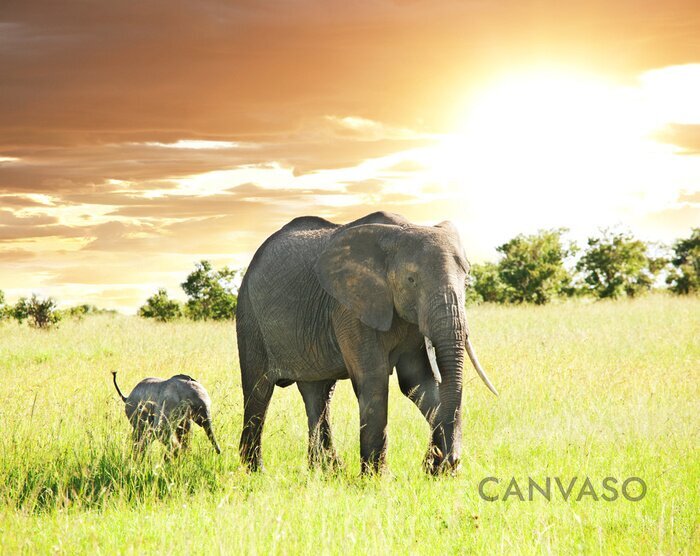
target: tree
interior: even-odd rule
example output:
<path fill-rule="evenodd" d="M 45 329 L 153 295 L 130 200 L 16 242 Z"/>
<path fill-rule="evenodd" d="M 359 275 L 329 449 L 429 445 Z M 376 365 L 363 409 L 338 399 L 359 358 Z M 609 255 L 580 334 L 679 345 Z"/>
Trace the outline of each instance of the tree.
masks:
<path fill-rule="evenodd" d="M 36 328 L 47 329 L 58 323 L 61 319 L 61 315 L 57 308 L 56 302 L 53 298 L 49 297 L 43 299 L 34 294 L 30 298 L 22 297 L 12 309 L 12 316 L 21 323 L 25 320 L 28 320 L 30 325 Z"/>
<path fill-rule="evenodd" d="M 180 286 L 189 298 L 185 306 L 186 315 L 195 320 L 211 319 L 216 320 L 232 320 L 235 316 L 237 302 L 235 282 L 238 272 L 227 267 L 217 271 L 212 266 L 209 261 L 203 260 L 195 265 L 195 269 Z"/>
<path fill-rule="evenodd" d="M 500 277 L 498 264 L 488 262 L 481 264 L 475 264 L 471 266 L 469 282 L 467 289 L 467 300 L 478 303 L 482 302 L 503 303 L 507 301 L 508 297 L 508 291 L 507 287 Z"/>
<path fill-rule="evenodd" d="M 115 314 L 118 312 L 114 310 L 100 308 L 92 304 L 84 303 L 63 310 L 63 314 L 68 317 L 78 320 L 82 320 L 86 316 L 110 314 Z"/>
<path fill-rule="evenodd" d="M 586 251 L 577 264 L 576 269 L 583 273 L 586 287 L 589 292 L 600 298 L 617 298 L 623 295 L 633 297 L 650 289 L 654 281 L 654 274 L 662 268 L 664 263 L 663 259 L 655 259 L 647 254 L 648 247 L 643 241 L 636 239 L 628 232 L 613 232 L 609 230 L 603 230 L 600 236 L 588 238 Z"/>
<path fill-rule="evenodd" d="M 674 268 L 666 280 L 673 292 L 679 294 L 687 294 L 700 292 L 700 228 L 694 228 L 690 237 L 676 241 L 673 247 L 674 255 L 670 261 Z"/>
<path fill-rule="evenodd" d="M 1 321 L 6 318 L 10 318 L 10 311 L 5 302 L 5 296 L 4 292 L 0 289 L 0 321 Z"/>
<path fill-rule="evenodd" d="M 169 298 L 166 289 L 160 288 L 157 293 L 150 297 L 143 306 L 139 308 L 138 315 L 145 318 L 152 318 L 162 322 L 168 322 L 180 317 L 182 313 L 180 305 L 177 301 Z"/>
<path fill-rule="evenodd" d="M 564 229 L 541 230 L 535 235 L 519 235 L 496 249 L 504 256 L 498 264 L 498 271 L 500 279 L 505 286 L 504 292 L 506 300 L 517 303 L 526 302 L 541 304 L 547 303 L 554 297 L 562 293 L 571 281 L 571 276 L 564 266 L 564 259 L 574 252 L 575 246 L 563 246 L 562 235 L 567 231 Z"/>

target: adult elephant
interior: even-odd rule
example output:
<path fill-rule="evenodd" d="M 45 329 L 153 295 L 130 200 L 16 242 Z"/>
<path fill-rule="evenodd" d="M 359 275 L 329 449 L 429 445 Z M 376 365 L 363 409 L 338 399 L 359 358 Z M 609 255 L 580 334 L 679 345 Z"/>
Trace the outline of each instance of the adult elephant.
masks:
<path fill-rule="evenodd" d="M 395 367 L 402 392 L 418 406 L 433 430 L 426 468 L 434 474 L 458 466 L 461 446 L 461 405 L 465 346 L 474 366 L 489 388 L 496 393 L 480 367 L 469 340 L 464 307 L 464 283 L 469 269 L 457 231 L 449 221 L 430 227 L 413 225 L 400 216 L 379 211 L 343 226 L 315 217 L 297 217 L 267 239 L 254 256 L 241 285 L 238 299 L 237 332 L 244 401 L 244 423 L 240 444 L 241 460 L 253 470 L 261 468 L 261 437 L 266 411 L 275 386 L 286 387 L 296 382 L 305 404 L 309 430 L 309 455 L 311 464 L 335 461 L 329 418 L 329 405 L 336 380 L 350 378 L 359 401 L 362 472 L 381 470 L 385 456 L 389 376 Z"/>

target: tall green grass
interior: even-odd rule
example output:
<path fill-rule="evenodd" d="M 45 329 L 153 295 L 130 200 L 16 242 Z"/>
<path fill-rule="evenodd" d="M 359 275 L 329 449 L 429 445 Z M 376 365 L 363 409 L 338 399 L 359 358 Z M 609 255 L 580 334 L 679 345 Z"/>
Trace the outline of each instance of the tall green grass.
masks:
<path fill-rule="evenodd" d="M 127 553 L 154 552 L 195 553 L 396 553 L 699 553 L 700 300 L 653 296 L 637 300 L 602 303 L 571 303 L 541 307 L 476 307 L 469 311 L 471 338 L 501 397 L 493 397 L 469 368 L 465 374 L 463 466 L 457 477 L 431 478 L 420 470 L 430 431 L 417 410 L 400 392 L 393 376 L 390 401 L 388 473 L 380 478 L 359 479 L 359 431 L 357 403 L 347 380 L 340 383 L 331 406 L 335 441 L 346 468 L 335 475 L 311 471 L 306 466 L 306 421 L 301 398 L 294 387 L 275 390 L 262 442 L 267 472 L 250 476 L 238 464 L 237 445 L 242 419 L 242 400 L 233 324 L 183 322 L 163 325 L 135 318 L 101 316 L 62 324 L 59 329 L 45 333 L 7 322 L 0 324 L 0 553 Z M 129 425 L 110 379 L 114 369 L 125 392 L 144 377 L 187 373 L 202 381 L 212 397 L 214 426 L 224 453 L 217 457 L 200 428 L 195 428 L 191 451 L 175 462 L 164 462 L 162 446 L 153 445 L 142 462 L 130 458 Z M 536 494 L 534 501 L 484 501 L 478 494 L 478 483 L 490 475 L 503 481 L 486 489 L 502 496 L 514 476 L 527 496 L 527 479 L 579 478 L 571 499 L 564 501 L 554 487 L 551 502 Z M 574 500 L 587 475 L 600 496 L 603 477 L 642 477 L 649 489 L 640 502 Z"/>

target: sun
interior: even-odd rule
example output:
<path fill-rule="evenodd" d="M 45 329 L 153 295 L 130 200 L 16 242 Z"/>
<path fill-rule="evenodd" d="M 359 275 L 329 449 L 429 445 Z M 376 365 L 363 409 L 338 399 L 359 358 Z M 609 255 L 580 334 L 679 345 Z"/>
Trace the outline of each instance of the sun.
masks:
<path fill-rule="evenodd" d="M 498 172 L 506 166 L 517 169 L 520 179 L 567 175 L 575 179 L 576 170 L 585 172 L 585 167 L 593 163 L 611 170 L 620 161 L 648 146 L 650 133 L 660 125 L 643 107 L 643 99 L 635 89 L 617 86 L 588 75 L 558 71 L 540 71 L 511 75 L 490 86 L 471 102 L 453 134 L 446 141 L 445 148 L 453 154 L 462 151 L 461 161 L 482 165 L 489 172 Z"/>
<path fill-rule="evenodd" d="M 498 204 L 505 219 L 521 210 L 533 210 L 533 217 L 548 217 L 567 197 L 581 209 L 600 213 L 601 220 L 624 209 L 631 195 L 642 196 L 649 205 L 665 195 L 661 185 L 673 147 L 655 142 L 651 135 L 664 124 L 656 110 L 650 110 L 643 88 L 614 83 L 597 76 L 565 69 L 514 72 L 483 87 L 480 93 L 470 97 L 453 129 L 426 157 L 438 181 L 461 199 Z"/>

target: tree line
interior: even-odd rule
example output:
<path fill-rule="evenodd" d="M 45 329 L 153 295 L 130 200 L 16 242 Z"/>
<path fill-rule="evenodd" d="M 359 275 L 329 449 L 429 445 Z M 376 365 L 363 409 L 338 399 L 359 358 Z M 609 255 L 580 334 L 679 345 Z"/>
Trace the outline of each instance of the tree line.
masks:
<path fill-rule="evenodd" d="M 675 294 L 689 294 L 700 292 L 700 228 L 694 228 L 690 237 L 677 240 L 671 248 L 648 244 L 636 238 L 630 232 L 603 230 L 599 235 L 588 238 L 585 246 L 581 248 L 574 242 L 566 242 L 563 237 L 567 229 L 543 230 L 531 235 L 519 235 L 498 247 L 499 261 L 472 265 L 467 291 L 468 302 L 519 303 L 545 304 L 556 298 L 590 296 L 600 299 L 637 296 L 652 289 L 661 281 Z"/>
<path fill-rule="evenodd" d="M 170 298 L 165 288 L 161 288 L 138 309 L 139 316 L 165 322 L 181 318 L 196 320 L 231 320 L 235 318 L 237 302 L 237 292 L 236 281 L 243 270 L 236 270 L 225 267 L 219 270 L 214 269 L 209 261 L 203 260 L 195 265 L 194 271 L 189 274 L 181 286 L 188 298 L 184 304 Z M 0 320 L 13 319 L 21 323 L 26 321 L 32 327 L 43 329 L 51 328 L 66 318 L 74 318 L 78 319 L 94 314 L 116 313 L 116 311 L 101 309 L 89 304 L 84 304 L 60 310 L 55 299 L 51 297 L 42 298 L 34 293 L 30 298 L 22 297 L 13 305 L 6 304 L 4 293 L 0 289 Z"/>
<path fill-rule="evenodd" d="M 466 289 L 467 303 L 545 304 L 557 298 L 590 296 L 599 299 L 637 296 L 654 288 L 662 281 L 671 292 L 681 295 L 700 293 L 700 228 L 694 228 L 690 236 L 678 240 L 669 248 L 651 245 L 637 239 L 630 232 L 603 230 L 599 235 L 588 238 L 585 247 L 564 240 L 565 228 L 538 231 L 530 235 L 520 234 L 497 248 L 499 261 L 472 265 Z M 165 322 L 181 318 L 196 320 L 231 320 L 235 318 L 237 303 L 237 281 L 245 270 L 223 267 L 217 271 L 208 260 L 201 260 L 180 286 L 188 299 L 183 304 L 169 297 L 165 288 L 158 289 L 138 310 L 139 316 Z M 54 298 L 42 298 L 36 295 L 20 298 L 15 305 L 6 305 L 4 294 L 0 289 L 0 320 L 11 318 L 37 328 L 50 328 L 65 318 L 82 318 L 88 315 L 113 312 L 86 303 L 60 311 Z"/>
<path fill-rule="evenodd" d="M 4 292 L 0 289 L 0 321 L 13 319 L 21 323 L 26 322 L 34 328 L 47 329 L 53 327 L 66 318 L 81 319 L 88 315 L 105 314 L 116 314 L 117 311 L 99 308 L 91 304 L 82 304 L 59 310 L 56 300 L 50 296 L 44 298 L 34 294 L 30 297 L 22 297 L 13 305 L 6 304 Z"/>

